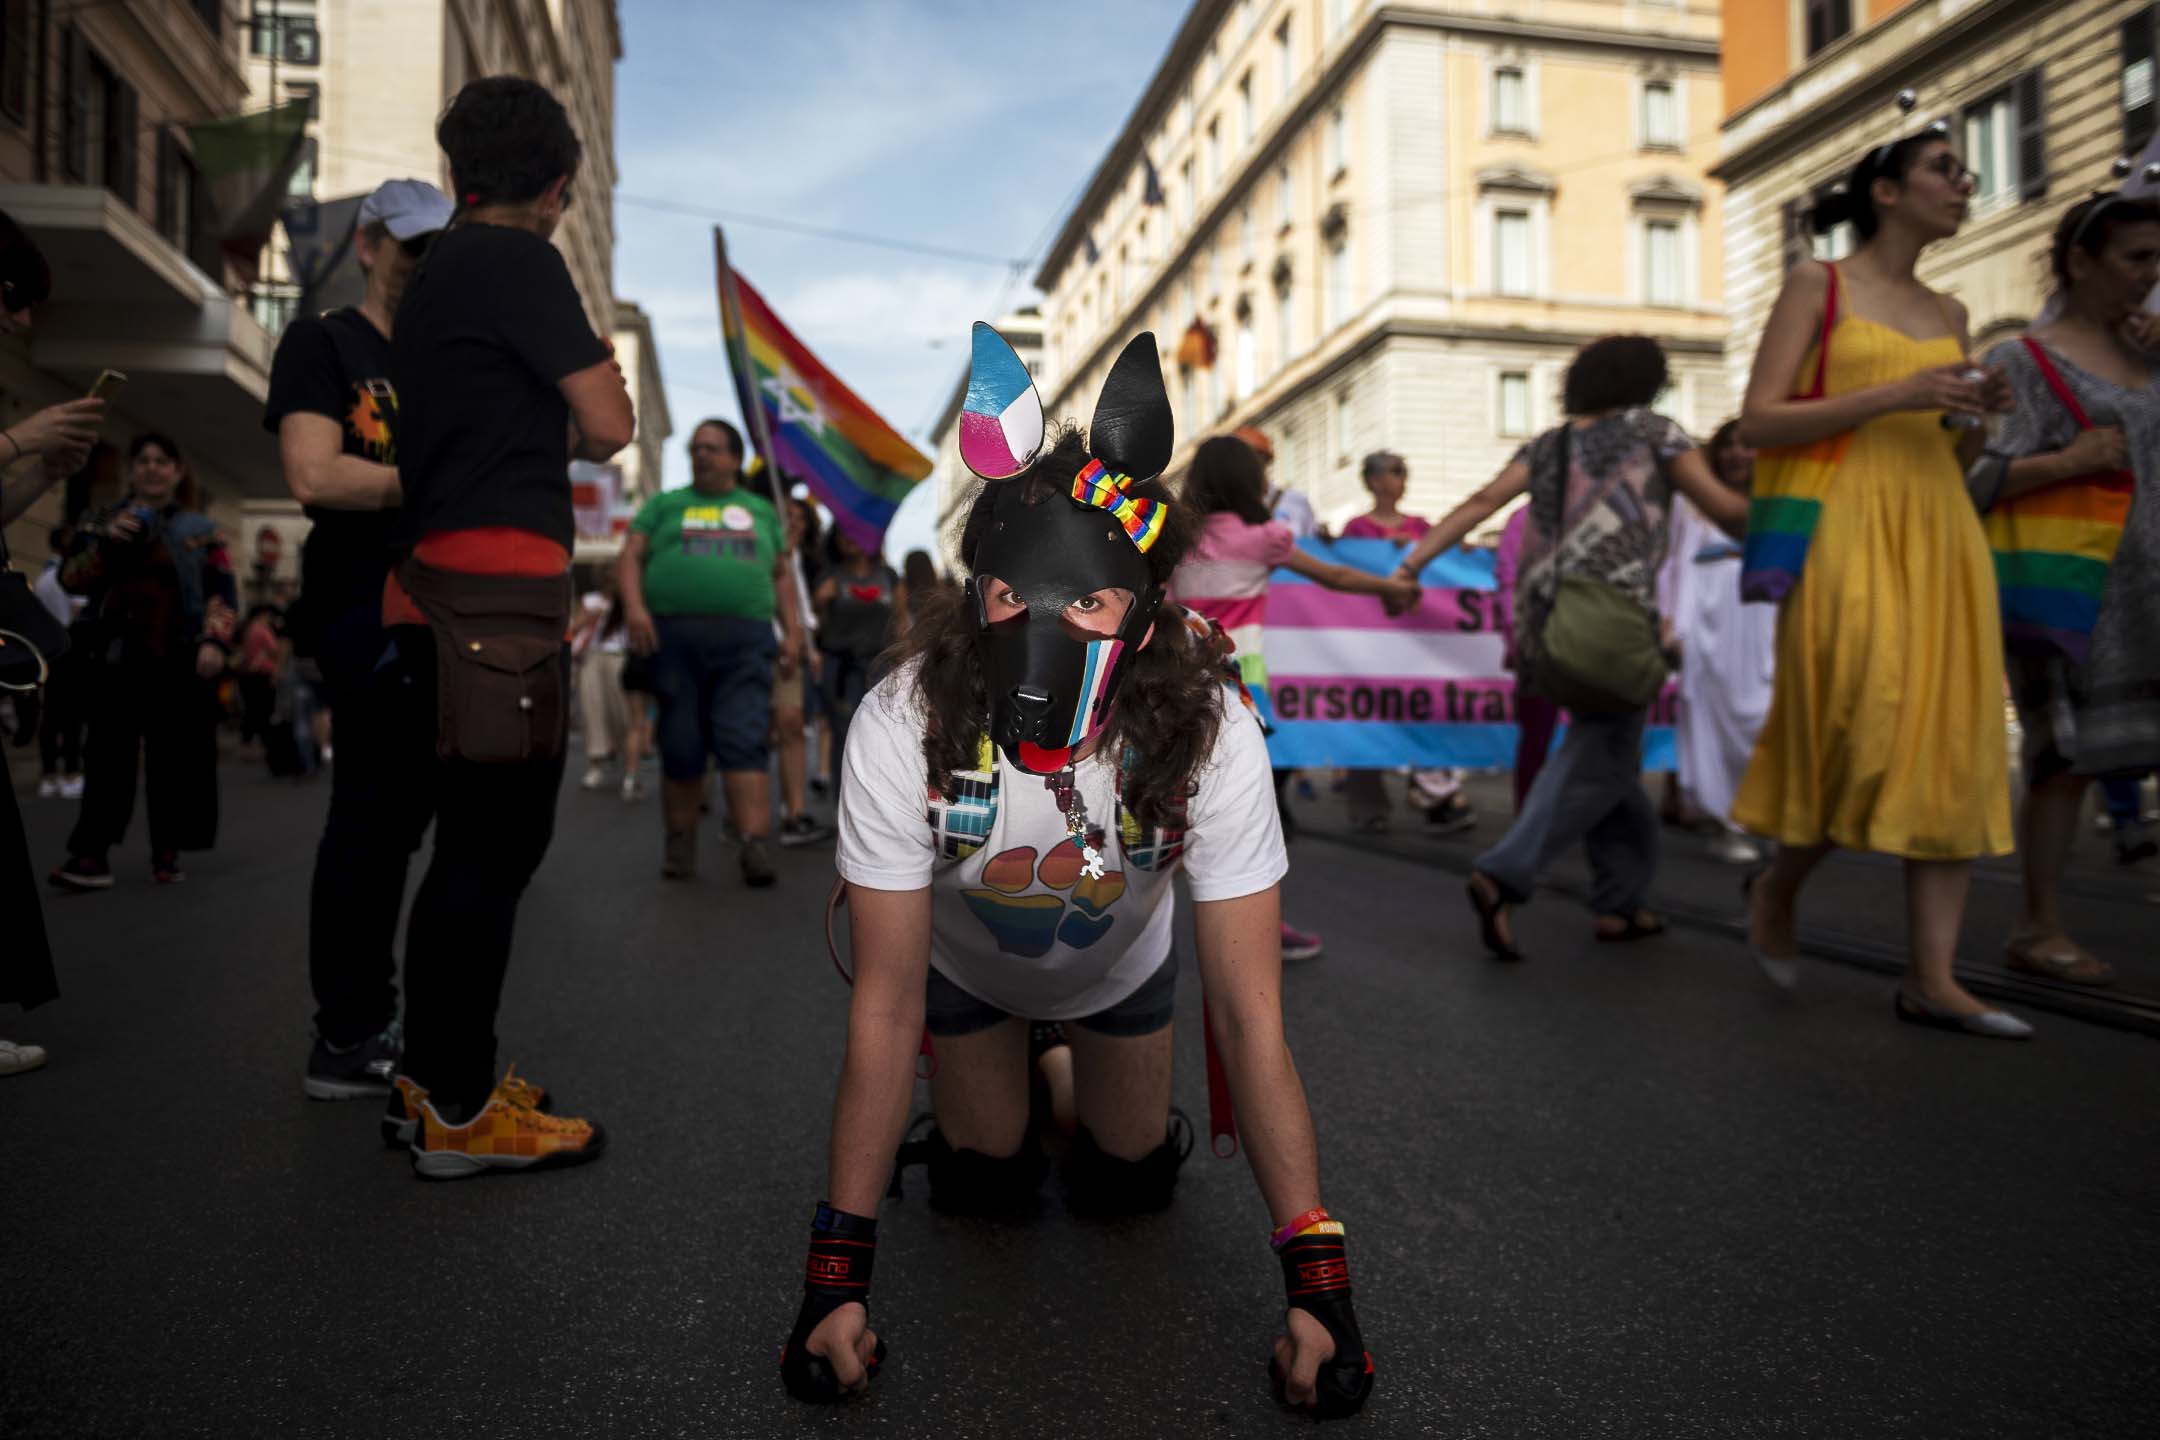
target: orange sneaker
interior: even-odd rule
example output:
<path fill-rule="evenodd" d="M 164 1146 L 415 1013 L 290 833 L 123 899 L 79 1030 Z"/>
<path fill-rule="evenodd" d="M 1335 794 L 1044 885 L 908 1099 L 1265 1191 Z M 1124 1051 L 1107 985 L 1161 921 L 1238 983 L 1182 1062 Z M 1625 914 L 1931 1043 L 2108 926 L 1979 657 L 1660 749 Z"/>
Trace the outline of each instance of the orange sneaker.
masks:
<path fill-rule="evenodd" d="M 459 1179 L 494 1171 L 518 1171 L 569 1166 L 598 1158 L 605 1146 L 604 1130 L 593 1122 L 548 1114 L 530 1105 L 530 1088 L 513 1085 L 514 1072 L 495 1088 L 486 1104 L 464 1124 L 448 1124 L 428 1098 L 420 1100 L 419 1120 L 411 1146 L 415 1173 L 426 1179 Z"/>
<path fill-rule="evenodd" d="M 408 1076 L 400 1074 L 392 1078 L 392 1090 L 379 1125 L 385 1146 L 394 1149 L 409 1149 L 419 1125 L 420 1107 L 429 1093 Z M 536 1110 L 546 1111 L 550 1108 L 548 1092 L 543 1087 L 513 1073 L 507 1075 L 497 1088 L 516 1102 Z"/>

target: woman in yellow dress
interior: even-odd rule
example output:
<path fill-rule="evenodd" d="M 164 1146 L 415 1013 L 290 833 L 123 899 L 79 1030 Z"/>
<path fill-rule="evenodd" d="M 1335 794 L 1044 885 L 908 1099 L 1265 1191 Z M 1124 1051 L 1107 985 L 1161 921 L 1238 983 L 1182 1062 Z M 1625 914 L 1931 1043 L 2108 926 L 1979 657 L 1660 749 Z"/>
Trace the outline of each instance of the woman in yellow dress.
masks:
<path fill-rule="evenodd" d="M 1919 253 L 1961 228 L 1974 178 L 1938 128 L 1872 150 L 1813 218 L 1818 233 L 1849 223 L 1862 244 L 1836 267 L 1805 261 L 1789 274 L 1757 352 L 1741 419 L 1743 443 L 1764 450 L 1848 436 L 1843 458 L 1830 481 L 1799 580 L 1781 603 L 1773 703 L 1733 809 L 1736 821 L 1779 842 L 1778 858 L 1749 884 L 1751 949 L 1768 978 L 1787 989 L 1795 982 L 1796 898 L 1807 875 L 1834 844 L 1904 859 L 1910 959 L 1894 1003 L 1899 1019 L 1990 1037 L 2024 1039 L 2032 1030 L 2019 1018 L 1988 1007 L 1959 985 L 1952 969 L 1973 859 L 2013 849 L 1997 588 L 1990 553 L 1962 476 L 1980 449 L 1982 416 L 2010 405 L 2007 378 L 1972 367 L 1965 307 L 1915 278 Z M 1831 320 L 1820 398 L 1799 398 L 1813 376 L 1828 304 Z"/>

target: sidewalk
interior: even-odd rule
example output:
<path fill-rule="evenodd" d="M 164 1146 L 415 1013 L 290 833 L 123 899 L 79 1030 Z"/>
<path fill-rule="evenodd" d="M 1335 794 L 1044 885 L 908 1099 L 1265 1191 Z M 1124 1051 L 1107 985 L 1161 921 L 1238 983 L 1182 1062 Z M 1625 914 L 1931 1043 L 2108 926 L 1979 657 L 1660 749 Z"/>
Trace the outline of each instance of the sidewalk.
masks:
<path fill-rule="evenodd" d="M 2152 862 L 2127 869 L 2114 865 L 2110 840 L 2083 821 L 2064 883 L 2064 901 L 2080 943 L 2117 968 L 2116 984 L 2097 989 L 2025 976 L 2005 969 L 2002 949 L 2020 915 L 2021 879 L 2016 856 L 1978 863 L 1960 949 L 1959 977 L 1974 993 L 2019 1006 L 2160 1036 L 2160 948 L 2152 940 L 2160 921 L 2160 869 Z M 1886 974 L 1900 973 L 1905 963 L 1905 924 L 1900 863 L 1889 856 L 1834 852 L 1813 874 L 1801 901 L 1802 949 L 1810 955 Z M 1477 827 L 1445 836 L 1431 834 L 1421 814 L 1404 808 L 1401 777 L 1388 775 L 1389 829 L 1378 834 L 1352 830 L 1344 797 L 1330 792 L 1326 775 L 1312 771 L 1316 800 L 1291 800 L 1300 838 L 1393 856 L 1467 876 L 1473 857 L 1499 840 L 1514 815 L 1509 775 L 1471 775 L 1464 791 L 1478 813 Z M 1710 859 L 1703 838 L 1668 827 L 1651 904 L 1673 922 L 1742 937 L 1744 918 L 1739 886 L 1744 869 Z M 1588 871 L 1579 851 L 1558 861 L 1546 878 L 1545 891 L 1579 902 L 1588 890 Z M 1436 886 L 1432 901 L 1443 917 L 1474 923 L 1458 886 Z M 1662 786 L 1662 777 L 1646 777 L 1646 784 Z"/>

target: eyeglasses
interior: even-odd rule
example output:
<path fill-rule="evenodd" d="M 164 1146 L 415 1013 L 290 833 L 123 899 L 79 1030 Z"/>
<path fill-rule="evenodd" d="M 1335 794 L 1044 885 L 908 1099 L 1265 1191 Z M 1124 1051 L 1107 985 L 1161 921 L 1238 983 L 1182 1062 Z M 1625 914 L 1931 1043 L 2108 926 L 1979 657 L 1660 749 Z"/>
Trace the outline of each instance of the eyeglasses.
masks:
<path fill-rule="evenodd" d="M 417 260 L 424 256 L 434 237 L 434 232 L 426 232 L 398 242 L 400 250 L 409 258 Z"/>
<path fill-rule="evenodd" d="M 1978 180 L 1978 174 L 1955 155 L 1945 154 L 1920 167 L 1941 177 L 1954 186 Z"/>

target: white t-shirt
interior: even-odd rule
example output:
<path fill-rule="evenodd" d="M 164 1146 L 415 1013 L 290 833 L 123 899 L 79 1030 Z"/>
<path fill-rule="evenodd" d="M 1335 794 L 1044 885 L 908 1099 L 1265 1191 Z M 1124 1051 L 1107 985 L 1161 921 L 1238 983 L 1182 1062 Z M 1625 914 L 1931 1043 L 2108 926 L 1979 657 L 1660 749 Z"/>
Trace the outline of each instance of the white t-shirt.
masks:
<path fill-rule="evenodd" d="M 600 654 L 627 654 L 627 626 L 619 626 L 611 633 L 603 633 L 607 617 L 612 608 L 612 602 L 600 591 L 585 593 L 582 602 L 584 610 L 595 617 L 595 623 L 582 633 L 577 653 L 581 654 L 596 647 Z"/>
<path fill-rule="evenodd" d="M 1265 743 L 1256 719 L 1224 689 L 1225 711 L 1213 754 L 1197 775 L 1184 829 L 1141 831 L 1116 803 L 1117 772 L 1100 753 L 1077 766 L 1076 782 L 1106 873 L 1091 880 L 1048 780 L 1018 769 L 993 752 L 997 813 L 987 836 L 981 830 L 993 778 L 988 770 L 956 774 L 954 802 L 931 794 L 922 746 L 925 719 L 913 695 L 913 668 L 890 675 L 874 688 L 853 719 L 846 749 L 839 818 L 838 869 L 844 880 L 867 888 L 898 891 L 932 888 L 931 964 L 970 995 L 1017 1016 L 1043 1021 L 1081 1019 L 1114 1006 L 1144 984 L 1171 953 L 1174 907 L 1172 878 L 1182 864 L 1197 902 L 1236 898 L 1268 889 L 1288 871 Z"/>

